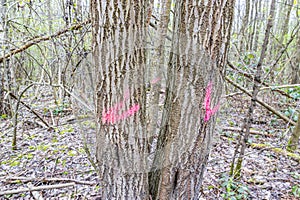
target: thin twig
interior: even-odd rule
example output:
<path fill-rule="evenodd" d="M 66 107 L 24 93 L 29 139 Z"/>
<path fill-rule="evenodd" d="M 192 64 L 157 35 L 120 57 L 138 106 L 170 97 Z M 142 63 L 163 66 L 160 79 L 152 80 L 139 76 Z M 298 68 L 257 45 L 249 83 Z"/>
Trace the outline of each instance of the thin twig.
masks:
<path fill-rule="evenodd" d="M 292 84 L 288 85 L 286 85 L 272 86 L 259 88 L 262 90 L 271 89 L 271 90 L 285 88 L 289 88 L 300 87 L 300 84 Z"/>
<path fill-rule="evenodd" d="M 0 190 L 0 196 L 5 195 L 21 193 L 25 192 L 36 191 L 45 190 L 56 189 L 68 187 L 72 187 L 76 185 L 75 184 L 73 181 L 72 183 L 58 184 L 54 185 L 40 186 L 36 187 L 24 188 L 12 190 L 3 191 L 1 192 Z"/>
<path fill-rule="evenodd" d="M 227 64 L 230 68 L 236 71 L 240 74 L 251 80 L 255 79 L 254 78 L 252 75 L 247 73 L 240 70 L 229 61 L 228 60 Z M 293 99 L 294 98 L 285 92 L 281 90 L 278 90 L 280 89 L 275 87 L 273 90 L 289 98 Z M 258 81 L 260 83 L 264 86 L 267 87 L 271 87 L 272 89 L 272 86 L 270 86 L 264 82 Z"/>

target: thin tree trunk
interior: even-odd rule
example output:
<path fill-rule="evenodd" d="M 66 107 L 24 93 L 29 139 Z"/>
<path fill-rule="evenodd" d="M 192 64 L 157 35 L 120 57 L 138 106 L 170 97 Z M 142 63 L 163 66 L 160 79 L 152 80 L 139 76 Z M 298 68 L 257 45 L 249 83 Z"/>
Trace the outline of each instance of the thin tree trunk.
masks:
<path fill-rule="evenodd" d="M 245 12 L 242 22 L 242 24 L 240 32 L 241 37 L 239 41 L 240 41 L 240 45 L 239 45 L 240 47 L 239 48 L 240 52 L 244 52 L 246 50 L 247 52 L 247 50 L 244 46 L 244 41 L 246 37 L 245 37 L 249 31 L 248 25 L 249 27 L 249 22 L 250 8 L 251 2 L 250 0 L 246 0 L 245 3 L 246 5 Z M 247 41 L 245 41 L 246 43 L 247 45 Z"/>
<path fill-rule="evenodd" d="M 290 138 L 289 139 L 287 148 L 289 151 L 293 151 L 297 149 L 298 145 L 298 142 L 300 138 L 300 113 L 299 111 L 297 123 Z"/>
<path fill-rule="evenodd" d="M 291 79 L 291 84 L 299 84 L 300 82 L 300 32 L 298 32 L 297 42 L 296 44 L 295 57 L 291 63 L 291 68 L 292 68 L 291 73 L 292 79 L 291 77 L 292 81 Z M 298 11 L 299 11 L 299 9 L 295 10 Z"/>
<path fill-rule="evenodd" d="M 263 10 L 262 1 L 258 0 L 255 4 L 255 12 L 254 23 L 254 27 L 252 39 L 252 46 L 251 51 L 256 52 L 257 52 L 258 47 L 260 40 L 260 33 L 262 29 L 261 30 L 261 25 L 263 24 L 259 18 L 259 13 L 263 13 L 262 10 Z"/>
<path fill-rule="evenodd" d="M 244 158 L 247 143 L 251 126 L 253 122 L 253 112 L 256 105 L 256 101 L 258 93 L 260 89 L 261 75 L 262 77 L 263 72 L 262 67 L 263 61 L 267 52 L 270 34 L 271 29 L 273 25 L 274 17 L 275 4 L 275 0 L 272 0 L 270 10 L 270 12 L 265 32 L 265 36 L 261 51 L 260 58 L 257 64 L 254 79 L 253 91 L 252 93 L 251 102 L 249 106 L 248 112 L 242 129 L 243 131 L 245 128 L 245 132 L 240 138 L 240 143 L 236 148 L 234 158 L 232 163 L 231 172 L 232 175 L 237 178 L 240 178 L 241 172 L 242 162 Z M 234 166 L 234 161 L 235 157 L 238 153 L 239 151 L 239 155 L 235 169 Z"/>
<path fill-rule="evenodd" d="M 286 39 L 284 39 L 288 37 L 286 37 L 286 33 L 287 35 L 289 31 L 289 27 L 290 17 L 291 11 L 293 7 L 290 5 L 293 5 L 293 0 L 286 0 L 285 3 L 286 4 L 283 4 L 282 12 L 279 12 L 284 14 L 284 19 L 282 23 L 281 21 L 281 25 L 280 32 L 281 30 L 280 44 L 284 44 Z"/>
<path fill-rule="evenodd" d="M 253 47 L 254 37 L 257 21 L 258 20 L 255 20 L 257 14 L 256 13 L 257 11 L 256 10 L 257 0 L 253 0 L 251 4 L 250 20 L 252 21 L 251 25 L 249 26 L 252 27 L 249 31 L 248 38 L 248 42 L 246 48 L 246 50 L 251 51 L 252 51 Z"/>
<path fill-rule="evenodd" d="M 8 96 L 5 100 L 5 92 L 4 88 L 10 90 L 10 76 L 9 69 L 8 64 L 9 66 L 9 60 L 4 59 L 4 61 L 0 63 L 0 111 L 0 115 L 9 114 L 7 115 L 12 115 L 11 112 L 10 99 Z M 0 51 L 1 57 L 5 55 L 8 48 L 8 44 L 7 39 L 8 29 L 6 12 L 7 8 L 7 4 L 6 0 L 1 0 L 1 5 L 0 9 L 1 17 L 0 15 L 1 22 L 0 26 L 1 31 L 0 32 L 0 45 L 1 49 Z"/>

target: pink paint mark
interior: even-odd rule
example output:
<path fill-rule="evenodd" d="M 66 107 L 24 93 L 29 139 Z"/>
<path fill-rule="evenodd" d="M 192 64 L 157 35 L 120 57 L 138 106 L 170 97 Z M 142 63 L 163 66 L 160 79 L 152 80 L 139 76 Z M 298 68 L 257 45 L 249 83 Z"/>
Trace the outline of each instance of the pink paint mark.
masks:
<path fill-rule="evenodd" d="M 154 84 L 155 84 L 161 80 L 158 76 L 157 78 L 156 78 L 150 81 L 152 82 L 149 83 Z"/>
<path fill-rule="evenodd" d="M 210 107 L 211 99 L 212 86 L 212 82 L 209 82 L 209 83 L 206 89 L 206 93 L 204 101 L 205 113 L 204 121 L 206 122 L 209 121 L 210 117 L 216 113 L 220 106 L 220 103 L 218 103 L 215 107 L 211 109 Z"/>
<path fill-rule="evenodd" d="M 126 101 L 129 97 L 130 92 L 127 90 L 124 95 L 124 100 L 117 103 L 111 108 L 109 110 L 105 111 L 105 109 L 103 110 L 102 115 L 102 123 L 106 124 L 114 124 L 129 117 L 134 115 L 140 108 L 139 104 L 136 104 L 131 107 L 126 111 L 121 114 L 119 114 L 120 110 L 125 106 L 125 99 Z"/>
<path fill-rule="evenodd" d="M 107 111 L 103 110 L 102 115 L 102 123 L 105 124 L 114 124 L 120 121 L 132 116 L 139 111 L 140 107 L 140 105 L 139 104 L 135 104 L 126 111 L 125 111 L 121 114 L 119 114 L 120 110 L 125 106 L 125 102 L 128 98 L 129 100 L 130 93 L 131 92 L 127 89 L 123 97 L 123 101 L 121 101 L 117 103 L 108 110 Z M 151 84 L 155 84 L 161 80 L 159 77 L 157 77 L 151 81 Z"/>
<path fill-rule="evenodd" d="M 105 111 L 103 112 L 102 117 L 102 121 L 105 125 L 105 123 L 109 123 L 114 124 L 129 117 L 134 115 L 135 113 L 139 111 L 140 107 L 139 104 L 135 104 L 126 111 L 119 115 L 117 112 L 111 111 L 105 113 Z"/>

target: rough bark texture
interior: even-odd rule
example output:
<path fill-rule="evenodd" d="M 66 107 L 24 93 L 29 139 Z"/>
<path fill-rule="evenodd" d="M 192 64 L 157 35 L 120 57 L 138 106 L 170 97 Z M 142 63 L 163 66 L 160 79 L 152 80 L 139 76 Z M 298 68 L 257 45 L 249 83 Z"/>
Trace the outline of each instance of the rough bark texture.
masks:
<path fill-rule="evenodd" d="M 157 37 L 152 44 L 145 35 L 148 33 L 149 13 L 153 8 L 152 1 L 105 1 L 93 0 L 91 7 L 93 30 L 93 36 L 94 60 L 97 73 L 96 102 L 96 116 L 98 125 L 96 147 L 96 154 L 100 177 L 101 199 L 198 199 L 201 184 L 212 140 L 215 121 L 213 113 L 217 110 L 222 88 L 222 73 L 224 69 L 229 41 L 233 12 L 234 0 L 184 1 L 176 1 L 171 15 L 171 1 L 160 1 L 161 6 L 158 23 L 153 35 Z M 173 33 L 168 35 L 167 30 L 169 26 Z M 154 46 L 148 48 L 149 43 Z M 147 84 L 151 85 L 149 91 Z M 204 107 L 204 99 L 207 103 Z"/>
<path fill-rule="evenodd" d="M 214 121 L 204 122 L 204 113 L 202 109 L 206 85 L 211 81 L 214 83 L 214 90 L 221 88 L 220 72 L 224 64 L 231 24 L 233 1 L 209 1 L 200 5 L 193 4 L 193 1 L 182 1 L 175 4 L 175 17 L 171 56 L 169 57 L 168 78 L 167 84 L 170 91 L 166 91 L 165 115 L 163 117 L 165 124 L 161 124 L 163 128 L 160 132 L 158 142 L 158 149 L 163 149 L 163 151 L 157 152 L 154 162 L 154 166 L 153 170 L 150 174 L 151 194 L 154 199 L 197 199 L 199 194 L 204 171 L 209 153 L 210 146 L 213 134 Z M 214 103 L 215 105 L 221 92 L 220 90 L 213 93 Z M 199 113 L 199 118 L 193 118 L 197 113 Z M 158 165 L 160 168 L 155 170 Z"/>
<path fill-rule="evenodd" d="M 144 98 L 143 75 L 145 68 L 144 49 L 141 48 L 144 41 L 146 16 L 146 1 L 103 1 L 93 0 L 91 7 L 92 11 L 94 60 L 97 71 L 97 87 L 96 113 L 98 121 L 98 128 L 96 142 L 96 151 L 100 177 L 101 199 L 148 199 L 148 182 L 146 170 L 143 170 L 143 166 L 147 161 L 144 156 L 147 152 L 147 140 L 142 111 L 122 121 L 118 121 L 118 119 L 110 119 L 105 121 L 103 116 L 113 108 L 119 104 L 119 110 L 135 112 L 131 109 L 137 104 L 143 105 Z"/>

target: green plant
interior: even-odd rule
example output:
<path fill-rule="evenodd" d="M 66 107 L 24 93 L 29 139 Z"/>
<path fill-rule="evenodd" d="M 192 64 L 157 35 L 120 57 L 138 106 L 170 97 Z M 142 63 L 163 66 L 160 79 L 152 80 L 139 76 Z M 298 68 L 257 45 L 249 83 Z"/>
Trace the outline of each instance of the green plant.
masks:
<path fill-rule="evenodd" d="M 64 128 L 67 128 L 62 130 L 58 133 L 61 135 L 65 134 L 66 133 L 74 132 L 74 128 L 69 126 Z"/>
<path fill-rule="evenodd" d="M 235 180 L 234 179 L 233 177 L 226 175 L 228 174 L 223 174 L 221 179 L 220 179 L 222 184 L 221 185 L 221 186 L 224 190 L 224 194 L 223 192 L 222 196 L 224 199 L 233 200 L 238 200 L 247 199 L 248 195 L 249 192 L 247 187 L 240 182 Z"/>
<path fill-rule="evenodd" d="M 20 161 L 14 160 L 16 161 L 12 161 L 10 164 L 11 167 L 19 166 L 20 165 Z"/>
<path fill-rule="evenodd" d="M 68 151 L 67 155 L 68 153 L 68 156 L 72 157 L 77 155 L 77 152 L 73 150 L 69 150 L 71 151 Z"/>
<path fill-rule="evenodd" d="M 2 114 L 0 117 L 0 119 L 4 119 L 3 120 L 8 118 L 7 114 Z"/>
<path fill-rule="evenodd" d="M 300 98 L 300 86 L 298 86 L 296 87 L 287 89 L 287 93 L 295 99 L 295 100 L 299 100 Z"/>
<path fill-rule="evenodd" d="M 298 119 L 298 115 L 297 117 L 296 110 L 293 108 L 289 107 L 284 113 L 287 117 L 292 117 L 294 121 L 297 121 Z"/>
<path fill-rule="evenodd" d="M 296 197 L 300 197 L 300 185 L 294 185 L 292 188 L 292 194 Z"/>
<path fill-rule="evenodd" d="M 55 115 L 59 115 L 58 114 L 63 112 L 64 108 L 64 106 L 59 106 L 53 110 L 53 114 Z"/>

